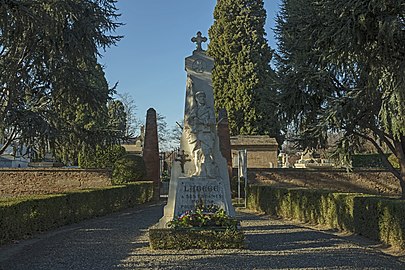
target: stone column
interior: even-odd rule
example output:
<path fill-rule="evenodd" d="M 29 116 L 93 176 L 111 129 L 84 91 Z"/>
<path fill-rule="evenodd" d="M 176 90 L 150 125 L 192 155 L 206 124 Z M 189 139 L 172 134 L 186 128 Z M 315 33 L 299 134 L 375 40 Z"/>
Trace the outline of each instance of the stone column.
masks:
<path fill-rule="evenodd" d="M 146 120 L 145 135 L 143 151 L 143 159 L 145 163 L 147 175 L 147 180 L 152 180 L 154 184 L 154 199 L 158 200 L 160 196 L 160 168 L 159 151 L 158 142 L 157 121 L 156 112 L 153 108 L 149 108 L 147 112 Z"/>
<path fill-rule="evenodd" d="M 221 152 L 224 158 L 226 159 L 227 163 L 229 178 L 231 184 L 232 174 L 232 158 L 231 153 L 230 134 L 228 118 L 226 109 L 223 108 L 219 110 L 218 117 L 217 130 L 219 139 L 220 149 Z"/>

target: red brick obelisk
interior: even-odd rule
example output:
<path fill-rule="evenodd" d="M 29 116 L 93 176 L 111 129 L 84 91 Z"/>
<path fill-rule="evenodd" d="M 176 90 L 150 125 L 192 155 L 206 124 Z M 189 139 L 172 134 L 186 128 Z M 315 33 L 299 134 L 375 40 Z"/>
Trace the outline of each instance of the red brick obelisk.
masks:
<path fill-rule="evenodd" d="M 159 199 L 160 187 L 160 167 L 159 152 L 158 141 L 157 122 L 156 111 L 152 108 L 148 108 L 146 118 L 145 135 L 143 151 L 143 158 L 146 168 L 147 176 L 147 180 L 153 181 L 154 185 L 154 199 L 157 200 Z"/>

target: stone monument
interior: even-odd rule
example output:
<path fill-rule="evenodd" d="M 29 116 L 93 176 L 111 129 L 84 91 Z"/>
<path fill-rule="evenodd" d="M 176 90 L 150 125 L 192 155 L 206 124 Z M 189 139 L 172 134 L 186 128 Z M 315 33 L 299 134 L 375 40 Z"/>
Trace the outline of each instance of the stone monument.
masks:
<path fill-rule="evenodd" d="M 157 121 L 156 112 L 152 107 L 147 110 L 146 122 L 144 143 L 143 152 L 143 159 L 145 163 L 147 179 L 153 181 L 154 189 L 154 199 L 157 200 L 159 199 L 160 174 L 160 166 L 159 153 L 158 142 Z"/>
<path fill-rule="evenodd" d="M 168 202 L 164 209 L 164 215 L 159 222 L 159 227 L 167 228 L 167 222 L 189 210 L 193 210 L 197 204 L 215 205 L 223 209 L 229 216 L 234 217 L 235 213 L 231 200 L 230 186 L 227 166 L 227 162 L 220 151 L 216 120 L 214 110 L 214 101 L 211 74 L 215 61 L 205 53 L 201 44 L 207 40 L 199 31 L 196 37 L 190 39 L 198 45 L 191 56 L 185 58 L 185 69 L 187 73 L 184 119 L 184 125 L 180 145 L 180 153 L 172 165 Z"/>

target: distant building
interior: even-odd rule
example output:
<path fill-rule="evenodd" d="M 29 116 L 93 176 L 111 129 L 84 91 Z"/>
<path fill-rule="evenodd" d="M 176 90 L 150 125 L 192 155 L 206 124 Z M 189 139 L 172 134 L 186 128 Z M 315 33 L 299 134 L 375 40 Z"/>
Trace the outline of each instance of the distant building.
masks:
<path fill-rule="evenodd" d="M 13 167 L 13 159 L 8 156 L 9 155 L 5 156 L 7 155 L 3 155 L 1 156 L 0 157 L 0 167 Z"/>
<path fill-rule="evenodd" d="M 144 126 L 141 126 L 141 130 L 140 128 L 141 133 L 140 135 L 132 138 L 127 139 L 123 144 L 121 144 L 125 149 L 128 154 L 133 155 L 137 155 L 141 156 L 143 155 L 144 137 L 145 133 Z"/>
<path fill-rule="evenodd" d="M 247 149 L 247 168 L 274 168 L 278 167 L 278 144 L 275 138 L 265 135 L 240 135 L 238 136 L 233 136 L 230 138 L 231 144 L 232 161 L 232 165 L 235 169 L 238 165 L 238 151 Z"/>
<path fill-rule="evenodd" d="M 133 155 L 137 155 L 142 156 L 143 152 L 143 145 L 139 144 L 122 144 L 122 145 L 125 149 L 128 154 Z"/>
<path fill-rule="evenodd" d="M 1 155 L 0 156 L 0 168 L 27 168 L 29 161 L 30 163 L 30 159 L 24 155 L 23 154 L 25 150 L 26 152 L 26 148 L 24 147 L 21 149 L 17 149 L 11 146 L 6 149 L 6 151 Z M 0 146 L 1 148 L 1 143 Z"/>

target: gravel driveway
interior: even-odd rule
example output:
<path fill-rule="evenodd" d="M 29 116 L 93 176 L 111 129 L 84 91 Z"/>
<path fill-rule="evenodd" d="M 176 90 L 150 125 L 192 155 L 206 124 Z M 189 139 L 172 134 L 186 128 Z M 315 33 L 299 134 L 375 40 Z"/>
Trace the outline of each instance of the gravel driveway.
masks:
<path fill-rule="evenodd" d="M 35 270 L 44 269 L 54 270 L 61 269 L 76 269 L 80 270 L 99 269 L 386 269 L 405 270 L 405 263 L 396 258 L 382 253 L 363 245 L 359 245 L 342 237 L 294 225 L 284 221 L 271 219 L 265 216 L 259 216 L 248 212 L 238 213 L 242 226 L 246 233 L 247 249 L 243 250 L 196 250 L 174 251 L 153 251 L 148 248 L 147 228 L 158 221 L 162 214 L 164 207 L 160 204 L 138 207 L 104 217 L 93 219 L 42 234 L 35 238 L 0 247 L 0 270 L 19 269 Z"/>

